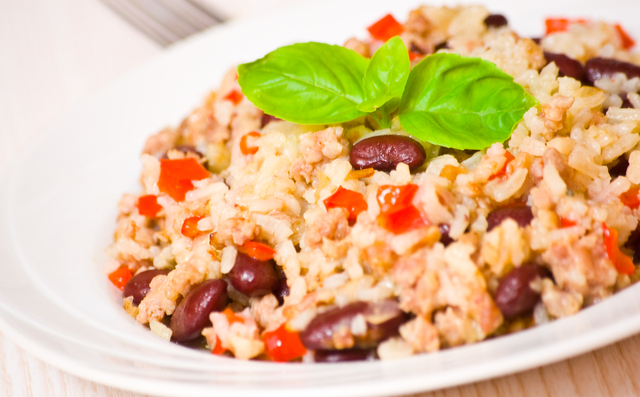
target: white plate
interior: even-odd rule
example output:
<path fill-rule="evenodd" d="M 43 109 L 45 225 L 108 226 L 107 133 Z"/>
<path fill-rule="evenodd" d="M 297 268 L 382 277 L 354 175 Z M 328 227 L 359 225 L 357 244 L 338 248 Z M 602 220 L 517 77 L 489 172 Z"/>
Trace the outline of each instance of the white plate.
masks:
<path fill-rule="evenodd" d="M 112 386 L 150 394 L 192 396 L 217 395 L 250 396 L 354 396 L 395 395 L 455 385 L 518 371 L 557 361 L 616 341 L 640 331 L 640 286 L 635 286 L 570 318 L 516 334 L 481 343 L 397 361 L 307 365 L 242 362 L 180 347 L 159 339 L 128 316 L 121 308 L 119 295 L 103 275 L 104 249 L 110 242 L 115 225 L 116 203 L 123 192 L 138 192 L 139 152 L 146 137 L 167 125 L 175 125 L 214 88 L 230 65 L 254 59 L 283 44 L 313 40 L 337 43 L 352 35 L 365 36 L 364 27 L 390 10 L 402 20 L 415 1 L 342 2 L 282 11 L 277 15 L 234 22 L 188 40 L 117 81 L 75 109 L 38 140 L 13 166 L 0 185 L 0 329 L 36 356 L 75 375 Z M 634 24 L 640 9 L 639 2 L 603 1 L 537 1 L 538 9 L 523 8 L 518 1 L 491 1 L 491 10 L 504 13 L 523 35 L 540 35 L 545 15 L 596 17 L 622 22 L 636 38 L 640 38 L 640 26 Z"/>

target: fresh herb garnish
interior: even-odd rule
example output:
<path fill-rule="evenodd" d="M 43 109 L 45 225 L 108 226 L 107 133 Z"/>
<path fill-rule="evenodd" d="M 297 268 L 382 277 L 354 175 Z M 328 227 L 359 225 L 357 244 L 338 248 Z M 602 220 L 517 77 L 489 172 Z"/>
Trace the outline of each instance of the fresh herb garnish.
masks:
<path fill-rule="evenodd" d="M 245 96 L 266 113 L 285 120 L 301 124 L 330 124 L 350 121 L 367 115 L 372 117 L 380 128 L 389 128 L 391 115 L 397 110 L 402 127 L 415 138 L 437 145 L 458 149 L 483 149 L 496 142 L 503 142 L 509 137 L 515 125 L 530 107 L 539 103 L 508 75 L 490 62 L 477 58 L 468 58 L 453 54 L 440 53 L 426 57 L 411 70 L 407 50 L 400 38 L 396 37 L 386 42 L 369 60 L 344 47 L 319 43 L 301 43 L 282 47 L 251 63 L 240 65 L 238 81 Z"/>
<path fill-rule="evenodd" d="M 407 132 L 416 137 L 437 145 L 459 149 L 483 149 L 495 142 L 503 142 L 509 137 L 515 124 L 520 121 L 527 110 L 538 103 L 536 99 L 525 92 L 522 86 L 514 82 L 512 77 L 501 70 L 492 63 L 478 58 L 467 58 L 452 54 L 440 53 L 427 57 L 412 69 L 399 109 L 400 123 Z"/>

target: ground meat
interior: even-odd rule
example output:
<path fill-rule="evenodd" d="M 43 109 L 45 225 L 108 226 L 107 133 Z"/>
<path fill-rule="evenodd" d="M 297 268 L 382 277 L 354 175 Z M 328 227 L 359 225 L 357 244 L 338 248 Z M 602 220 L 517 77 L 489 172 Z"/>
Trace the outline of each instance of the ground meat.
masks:
<path fill-rule="evenodd" d="M 369 46 L 365 43 L 361 41 L 354 37 L 353 37 L 344 42 L 344 47 L 352 50 L 356 52 L 364 57 L 368 58 L 371 56 Z"/>
<path fill-rule="evenodd" d="M 179 134 L 175 129 L 171 128 L 165 128 L 156 134 L 149 137 L 146 142 L 143 149 L 143 154 L 149 154 L 155 156 L 159 156 L 161 155 L 176 145 Z"/>
<path fill-rule="evenodd" d="M 543 106 L 542 112 L 539 116 L 543 121 L 548 133 L 544 138 L 551 139 L 554 134 L 563 128 L 566 111 L 570 108 L 574 101 L 575 98 L 556 95 L 549 102 L 549 103 Z"/>
<path fill-rule="evenodd" d="M 239 246 L 250 240 L 252 240 L 256 232 L 256 223 L 253 219 L 235 218 L 231 218 L 221 222 L 215 234 L 216 241 L 228 245 L 234 244 Z"/>
<path fill-rule="evenodd" d="M 339 139 L 342 135 L 343 131 L 342 127 L 329 127 L 329 128 L 310 134 L 303 135 L 301 138 L 300 148 L 304 159 L 308 164 L 313 164 L 321 162 L 325 158 L 332 160 L 336 158 L 343 153 L 344 148 Z"/>
<path fill-rule="evenodd" d="M 310 226 L 305 235 L 304 241 L 308 247 L 312 248 L 317 247 L 322 244 L 323 238 L 326 238 L 334 240 L 340 240 L 347 236 L 349 231 L 348 212 L 345 208 L 333 208 L 328 211 L 326 215 L 321 217 Z"/>
<path fill-rule="evenodd" d="M 606 253 L 602 239 L 593 233 L 576 241 L 561 241 L 553 243 L 543 255 L 544 261 L 549 264 L 554 276 L 557 285 L 562 289 L 580 294 L 586 297 L 603 297 L 609 295 L 616 280 L 617 273 Z"/>

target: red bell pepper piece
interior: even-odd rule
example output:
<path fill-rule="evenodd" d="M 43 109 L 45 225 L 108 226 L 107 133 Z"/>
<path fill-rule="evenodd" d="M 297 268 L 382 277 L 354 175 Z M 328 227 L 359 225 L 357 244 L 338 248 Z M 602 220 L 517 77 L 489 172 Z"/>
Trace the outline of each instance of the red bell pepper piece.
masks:
<path fill-rule="evenodd" d="M 625 49 L 629 49 L 633 47 L 635 44 L 635 40 L 628 35 L 628 33 L 624 30 L 620 24 L 615 24 L 615 28 L 620 38 L 622 43 L 622 47 Z"/>
<path fill-rule="evenodd" d="M 587 23 L 587 21 L 583 19 L 578 19 L 556 18 L 549 18 L 545 20 L 546 31 L 546 35 L 558 32 L 563 32 L 568 30 L 570 25 L 577 23 Z"/>
<path fill-rule="evenodd" d="M 226 349 L 223 347 L 221 342 L 217 335 L 216 336 L 216 343 L 213 349 L 212 348 L 212 353 L 216 355 L 220 355 L 224 353 L 227 349 Z"/>
<path fill-rule="evenodd" d="M 243 99 L 244 95 L 236 90 L 233 90 L 227 94 L 224 98 L 225 99 L 229 100 L 235 104 L 236 105 Z"/>
<path fill-rule="evenodd" d="M 247 241 L 241 246 L 237 250 L 248 255 L 251 257 L 260 261 L 267 261 L 273 259 L 276 251 L 267 245 L 259 242 L 253 241 Z"/>
<path fill-rule="evenodd" d="M 604 242 L 607 254 L 610 259 L 619 273 L 630 275 L 635 272 L 635 267 L 631 258 L 620 251 L 618 244 L 618 234 L 617 230 L 607 227 L 605 223 L 602 223 Z"/>
<path fill-rule="evenodd" d="M 274 331 L 264 333 L 263 338 L 263 342 L 265 343 L 266 353 L 272 361 L 281 362 L 287 362 L 297 358 L 299 358 L 306 354 L 306 350 L 299 337 L 298 333 L 289 331 L 286 328 L 284 324 Z"/>
<path fill-rule="evenodd" d="M 385 42 L 391 38 L 400 35 L 404 30 L 404 26 L 397 21 L 391 14 L 388 14 L 367 28 L 372 37 L 378 40 L 385 41 Z"/>
<path fill-rule="evenodd" d="M 377 198 L 381 211 L 376 220 L 380 226 L 393 233 L 398 234 L 421 227 L 427 226 L 429 224 L 427 220 L 423 218 L 420 212 L 411 202 L 419 187 L 415 183 L 402 186 L 398 186 L 384 185 L 379 187 Z"/>
<path fill-rule="evenodd" d="M 261 134 L 255 131 L 246 134 L 242 136 L 239 143 L 241 152 L 243 155 L 256 154 L 259 148 L 258 146 L 249 146 L 248 143 L 248 138 L 251 137 L 255 139 L 260 138 Z"/>
<path fill-rule="evenodd" d="M 568 218 L 560 217 L 561 228 L 565 228 L 570 227 L 577 225 L 577 222 L 569 219 Z"/>
<path fill-rule="evenodd" d="M 620 199 L 623 204 L 628 207 L 632 209 L 637 209 L 640 205 L 640 188 L 631 188 L 626 192 L 620 195 Z"/>
<path fill-rule="evenodd" d="M 201 165 L 193 158 L 186 158 L 173 160 L 165 159 L 161 159 L 161 168 L 158 183 L 158 187 L 160 191 L 167 194 L 177 201 L 184 201 L 186 193 L 194 188 L 191 181 L 205 179 L 210 175 L 208 170 Z"/>
<path fill-rule="evenodd" d="M 113 272 L 108 275 L 109 280 L 114 284 L 118 289 L 123 290 L 128 281 L 133 277 L 132 273 L 128 266 L 121 266 Z"/>
<path fill-rule="evenodd" d="M 158 213 L 163 208 L 157 202 L 157 196 L 153 195 L 144 195 L 139 197 L 136 206 L 138 208 L 138 212 L 142 215 L 152 219 L 156 218 Z"/>
<path fill-rule="evenodd" d="M 185 219 L 181 228 L 181 232 L 185 237 L 193 238 L 204 232 L 198 229 L 198 223 L 203 217 L 199 216 L 190 217 Z"/>
<path fill-rule="evenodd" d="M 362 194 L 361 193 L 346 189 L 340 186 L 333 194 L 325 199 L 324 204 L 327 209 L 336 208 L 336 207 L 345 208 L 349 213 L 348 219 L 350 223 L 355 222 L 359 213 L 368 209 L 368 206 Z"/>

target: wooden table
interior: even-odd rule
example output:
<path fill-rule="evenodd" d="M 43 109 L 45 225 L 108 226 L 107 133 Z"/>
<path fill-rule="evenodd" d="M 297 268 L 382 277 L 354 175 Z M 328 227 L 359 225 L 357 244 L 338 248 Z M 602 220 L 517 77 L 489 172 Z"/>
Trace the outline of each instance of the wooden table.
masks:
<path fill-rule="evenodd" d="M 0 173 L 4 170 L 20 149 L 24 149 L 32 139 L 71 107 L 105 83 L 122 73 L 161 52 L 161 48 L 129 26 L 96 0 L 1 0 L 0 5 Z M 418 395 L 422 397 L 431 396 L 623 396 L 640 395 L 640 377 L 635 376 L 640 367 L 640 336 L 636 336 L 611 346 L 562 362 L 513 375 L 469 385 Z M 96 384 L 58 370 L 27 353 L 0 333 L 0 396 L 111 396 L 137 396 L 132 393 Z"/>

